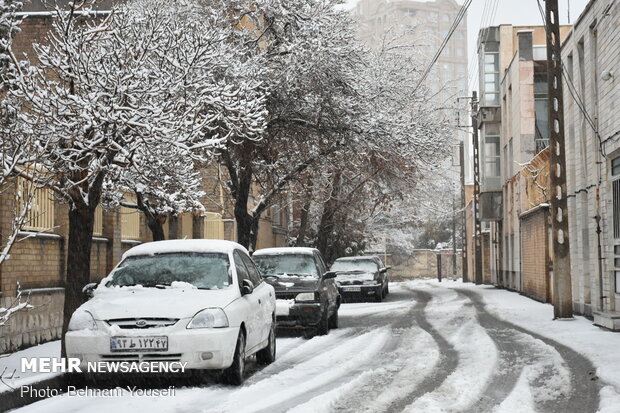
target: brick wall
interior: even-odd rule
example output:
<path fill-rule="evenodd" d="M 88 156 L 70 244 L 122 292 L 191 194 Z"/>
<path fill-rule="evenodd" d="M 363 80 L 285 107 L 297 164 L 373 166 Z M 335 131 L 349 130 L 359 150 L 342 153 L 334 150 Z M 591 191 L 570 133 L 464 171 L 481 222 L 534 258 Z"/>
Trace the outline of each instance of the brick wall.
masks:
<path fill-rule="evenodd" d="M 520 218 L 521 230 L 521 259 L 522 263 L 523 291 L 524 294 L 539 301 L 546 302 L 550 300 L 549 280 L 549 267 L 548 226 L 549 212 L 547 207 L 541 207 Z"/>

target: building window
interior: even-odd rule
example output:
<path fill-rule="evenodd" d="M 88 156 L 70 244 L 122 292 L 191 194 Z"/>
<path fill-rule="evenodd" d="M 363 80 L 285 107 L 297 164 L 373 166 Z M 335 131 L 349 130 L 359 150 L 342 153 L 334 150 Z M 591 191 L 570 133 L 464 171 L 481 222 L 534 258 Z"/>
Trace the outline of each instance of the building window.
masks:
<path fill-rule="evenodd" d="M 457 31 L 456 34 L 456 39 L 458 40 L 462 40 L 466 37 L 465 36 L 463 31 Z"/>
<path fill-rule="evenodd" d="M 484 67 L 483 78 L 484 90 L 483 88 L 484 96 L 484 104 L 487 105 L 498 106 L 500 101 L 499 84 L 499 53 L 495 52 L 485 52 L 484 57 Z"/>
<path fill-rule="evenodd" d="M 281 226 L 281 206 L 279 201 L 276 201 L 272 207 L 272 217 L 273 215 L 272 222 L 273 226 L 277 226 L 277 227 Z"/>
<path fill-rule="evenodd" d="M 415 9 L 407 8 L 408 9 L 403 9 L 404 15 L 407 17 L 412 17 L 416 15 L 416 11 Z"/>
<path fill-rule="evenodd" d="M 103 210 L 101 206 L 102 205 L 98 205 L 95 210 L 94 215 L 94 219 L 93 236 L 97 237 L 101 237 L 103 234 Z"/>
<path fill-rule="evenodd" d="M 459 57 L 463 57 L 464 55 L 464 49 L 462 47 L 458 47 L 456 50 L 456 55 Z"/>
<path fill-rule="evenodd" d="M 620 242 L 620 157 L 615 157 L 611 162 L 612 188 L 612 194 L 613 198 L 612 202 L 613 216 L 613 233 L 614 239 Z M 616 245 L 616 249 L 620 248 L 620 245 Z"/>
<path fill-rule="evenodd" d="M 485 146 L 484 150 L 485 158 L 485 177 L 501 177 L 500 162 L 500 139 L 499 135 L 486 134 L 485 139 Z"/>
<path fill-rule="evenodd" d="M 222 215 L 218 213 L 210 212 L 206 212 L 204 218 L 204 229 L 203 234 L 204 238 L 209 239 L 224 239 L 224 223 L 222 219 Z"/>
<path fill-rule="evenodd" d="M 449 22 L 450 20 L 450 18 L 449 14 L 445 13 L 444 13 L 442 18 L 444 22 Z"/>
<path fill-rule="evenodd" d="M 548 93 L 547 74 L 543 72 L 534 74 L 534 87 L 535 109 L 535 125 L 536 127 L 535 134 L 536 154 L 548 146 L 549 142 L 548 117 Z"/>
<path fill-rule="evenodd" d="M 140 213 L 137 209 L 121 206 L 120 210 L 121 216 L 121 239 L 129 239 L 136 240 L 140 238 Z M 125 194 L 124 198 L 127 203 L 134 204 L 137 202 L 135 194 Z"/>
<path fill-rule="evenodd" d="M 435 21 L 437 20 L 438 14 L 437 12 L 432 12 L 432 11 L 428 13 L 428 16 L 430 20 Z"/>
<path fill-rule="evenodd" d="M 33 188 L 33 184 L 29 181 L 22 178 L 17 178 L 17 200 L 20 213 L 27 206 L 28 211 L 26 212 L 23 228 L 25 230 L 39 231 L 50 230 L 54 228 L 54 199 L 53 192 L 47 188 Z M 26 204 L 30 201 L 30 205 Z"/>

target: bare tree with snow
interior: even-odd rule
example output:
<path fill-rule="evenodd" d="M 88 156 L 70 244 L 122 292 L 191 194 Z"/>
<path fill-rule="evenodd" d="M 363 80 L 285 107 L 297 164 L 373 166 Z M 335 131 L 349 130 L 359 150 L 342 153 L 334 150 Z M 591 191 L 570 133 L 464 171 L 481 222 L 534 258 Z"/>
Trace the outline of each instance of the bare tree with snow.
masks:
<path fill-rule="evenodd" d="M 83 1 L 69 3 L 69 10 L 56 9 L 53 26 L 45 44 L 34 45 L 38 64 L 16 70 L 9 93 L 13 98 L 28 102 L 29 110 L 18 113 L 20 123 L 30 128 L 45 156 L 37 163 L 46 176 L 36 177 L 26 168 L 17 169 L 20 176 L 53 189 L 59 201 L 69 204 L 69 233 L 64 318 L 65 330 L 71 315 L 84 299 L 81 290 L 90 278 L 90 251 L 95 209 L 100 202 L 106 180 L 111 171 L 128 171 L 132 165 L 146 165 L 147 148 L 161 152 L 175 150 L 178 156 L 202 156 L 228 137 L 218 134 L 218 125 L 228 122 L 227 110 L 236 103 L 239 89 L 216 76 L 218 71 L 224 71 L 230 63 L 221 51 L 229 49 L 218 26 L 204 26 L 197 19 L 191 2 L 177 2 L 136 0 L 116 7 L 105 16 L 88 14 L 90 3 Z M 242 104 L 244 111 L 263 113 L 259 98 Z M 121 173 L 128 189 L 130 174 Z M 139 183 L 134 183 L 133 189 L 140 189 Z"/>

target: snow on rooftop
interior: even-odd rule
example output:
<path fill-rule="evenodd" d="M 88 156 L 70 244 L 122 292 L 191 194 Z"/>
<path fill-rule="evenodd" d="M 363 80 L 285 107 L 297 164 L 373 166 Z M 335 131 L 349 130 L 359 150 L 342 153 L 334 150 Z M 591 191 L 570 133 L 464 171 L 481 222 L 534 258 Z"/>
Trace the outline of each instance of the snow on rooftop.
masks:
<path fill-rule="evenodd" d="M 253 255 L 273 255 L 294 254 L 299 254 L 310 255 L 319 251 L 315 248 L 303 247 L 281 247 L 279 248 L 266 248 L 255 251 Z"/>
<path fill-rule="evenodd" d="M 202 239 L 185 239 L 183 240 L 170 240 L 150 242 L 138 245 L 132 248 L 123 255 L 123 259 L 130 256 L 147 255 L 151 255 L 164 253 L 183 252 L 210 252 L 231 253 L 235 249 L 239 249 L 247 252 L 246 248 L 235 242 L 224 240 Z"/>

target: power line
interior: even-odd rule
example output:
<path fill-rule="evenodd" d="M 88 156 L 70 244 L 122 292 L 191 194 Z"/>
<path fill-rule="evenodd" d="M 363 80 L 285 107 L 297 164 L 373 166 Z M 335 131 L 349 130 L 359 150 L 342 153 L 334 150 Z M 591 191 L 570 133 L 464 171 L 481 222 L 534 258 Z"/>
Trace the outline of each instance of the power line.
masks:
<path fill-rule="evenodd" d="M 472 1 L 473 0 L 467 0 L 463 5 L 456 16 L 452 24 L 452 25 L 443 41 L 438 50 L 424 72 L 413 91 L 414 95 L 419 88 L 422 84 L 430 72 L 433 66 L 437 61 L 451 37 L 454 32 L 460 23 L 462 19 L 466 13 L 468 8 Z"/>
<path fill-rule="evenodd" d="M 604 153 L 601 137 L 593 120 L 587 111 L 585 105 L 578 92 L 571 78 L 566 73 L 566 69 L 563 62 L 560 57 L 560 66 L 563 79 L 566 81 L 570 95 L 584 117 L 586 121 L 594 132 L 596 137 L 599 142 L 599 151 L 604 158 L 607 156 Z M 539 10 L 543 22 L 543 26 L 548 35 L 547 23 L 544 11 L 540 2 L 540 0 L 537 0 Z"/>

